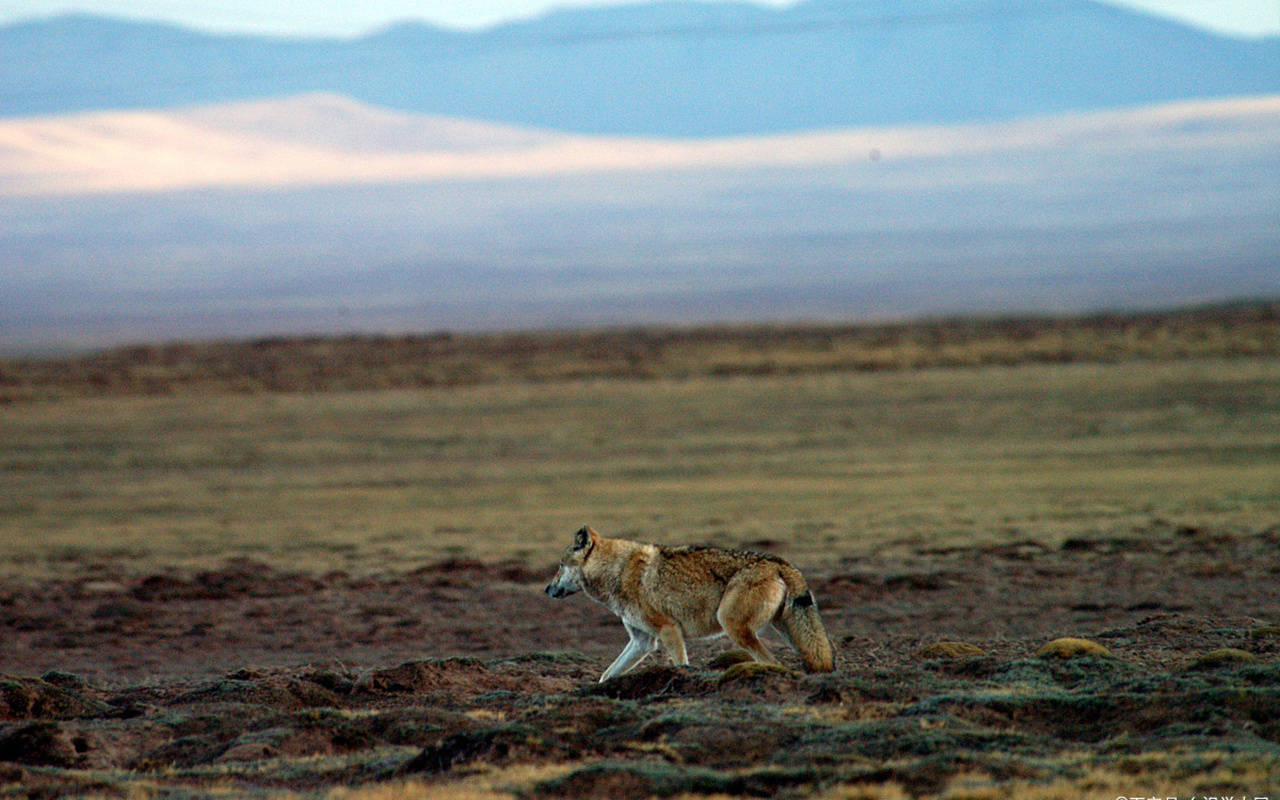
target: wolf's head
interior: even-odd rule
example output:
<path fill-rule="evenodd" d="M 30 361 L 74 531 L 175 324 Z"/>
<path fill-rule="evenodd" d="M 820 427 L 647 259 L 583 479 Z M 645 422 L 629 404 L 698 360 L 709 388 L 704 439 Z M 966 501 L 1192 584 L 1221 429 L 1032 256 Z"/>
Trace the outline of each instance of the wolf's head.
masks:
<path fill-rule="evenodd" d="M 562 598 L 582 590 L 582 568 L 593 551 L 599 538 L 597 533 L 588 526 L 584 526 L 576 534 L 572 545 L 565 551 L 556 574 L 545 590 L 548 595 L 554 598 Z"/>

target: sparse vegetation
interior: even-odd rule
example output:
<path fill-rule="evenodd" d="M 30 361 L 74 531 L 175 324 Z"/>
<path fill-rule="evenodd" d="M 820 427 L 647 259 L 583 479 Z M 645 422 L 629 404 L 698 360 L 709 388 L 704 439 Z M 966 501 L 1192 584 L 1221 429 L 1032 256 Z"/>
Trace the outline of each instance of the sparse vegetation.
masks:
<path fill-rule="evenodd" d="M 943 659 L 961 659 L 978 658 L 985 654 L 981 648 L 969 643 L 952 641 L 938 641 L 924 648 L 919 652 L 920 657 L 928 659 L 934 658 Z"/>
<path fill-rule="evenodd" d="M 852 337 L 821 346 L 818 330 L 583 334 L 574 348 L 509 348 L 519 337 L 468 338 L 471 378 L 423 386 L 341 349 L 370 343 L 279 343 L 275 356 L 332 346 L 341 369 L 320 381 L 248 382 L 172 362 L 140 382 L 140 356 L 102 380 L 30 378 L 67 361 L 3 367 L 10 403 L 0 408 L 0 563 L 0 797 L 533 797 L 749 796 L 1003 800 L 1272 791 L 1280 768 L 1277 578 L 1280 574 L 1280 357 L 1271 305 L 1197 352 L 1188 345 L 1208 329 L 1166 320 L 1159 336 L 1124 324 L 1065 323 L 1072 346 L 1046 358 L 1051 326 L 1034 328 L 1018 356 L 1011 322 L 994 338 L 899 328 L 881 367 L 846 358 Z M 786 555 L 809 575 L 837 652 L 837 672 L 823 677 L 754 664 L 712 645 L 694 645 L 692 670 L 649 667 L 601 685 L 594 679 L 619 646 L 616 619 L 583 600 L 553 605 L 539 591 L 569 533 L 585 521 L 620 536 L 753 547 Z M 261 375 L 321 374 L 296 363 Z M 476 358 L 481 341 L 499 354 Z"/>
<path fill-rule="evenodd" d="M 1221 648 L 1206 653 L 1198 657 L 1188 665 L 1188 669 L 1194 670 L 1201 669 L 1214 669 L 1219 667 L 1257 663 L 1258 657 L 1250 652 L 1236 648 Z"/>
<path fill-rule="evenodd" d="M 1037 657 L 1044 658 L 1070 659 L 1075 658 L 1110 658 L 1114 656 L 1105 646 L 1090 640 L 1073 637 L 1062 637 L 1048 642 L 1039 648 L 1036 652 Z"/>
<path fill-rule="evenodd" d="M 297 392 L 440 388 L 510 382 L 541 382 L 605 378 L 658 379 L 745 375 L 758 376 L 1043 363 L 1102 363 L 1280 356 L 1280 302 L 1259 301 L 1164 312 L 1105 314 L 1086 317 L 968 318 L 861 326 L 771 326 L 612 330 L 588 332 L 323 338 L 280 338 L 241 342 L 141 345 L 82 356 L 0 361 L 0 403 L 72 396 L 153 395 L 220 392 Z"/>
<path fill-rule="evenodd" d="M 503 694 L 488 688 L 517 682 L 510 662 L 411 662 L 388 671 L 436 676 L 419 688 L 362 686 L 349 673 L 345 692 L 333 692 L 311 672 L 244 672 L 195 686 L 80 688 L 81 702 L 102 710 L 52 721 L 10 713 L 0 733 L 0 757 L 11 764 L 0 778 L 0 796 L 164 796 L 172 792 L 258 794 L 271 787 L 292 787 L 276 797 L 435 797 L 446 788 L 476 797 L 636 798 L 682 796 L 1025 798 L 1069 796 L 1069 788 L 1116 795 L 1139 780 L 1172 791 L 1212 792 L 1223 781 L 1267 791 L 1280 765 L 1275 721 L 1280 715 L 1276 666 L 1234 666 L 1209 678 L 1075 660 L 1073 669 L 1050 669 L 1041 662 L 997 661 L 971 672 L 904 666 L 813 677 L 772 666 L 738 664 L 721 674 L 656 666 L 619 678 L 620 697 L 570 686 L 590 679 L 583 668 L 556 663 L 538 685 Z M 896 710 L 878 718 L 862 718 L 857 697 L 891 698 Z M 200 701 L 212 695 L 230 698 L 212 706 Z M 333 796 L 322 787 L 351 786 Z"/>

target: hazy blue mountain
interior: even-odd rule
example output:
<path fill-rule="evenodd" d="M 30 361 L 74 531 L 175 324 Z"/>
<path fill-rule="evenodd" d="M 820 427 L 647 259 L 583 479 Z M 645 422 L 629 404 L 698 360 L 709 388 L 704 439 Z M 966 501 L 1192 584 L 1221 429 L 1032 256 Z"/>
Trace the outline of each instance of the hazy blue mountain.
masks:
<path fill-rule="evenodd" d="M 787 8 L 672 2 L 552 13 L 536 19 L 468 33 L 406 22 L 361 38 L 296 40 L 264 37 L 206 35 L 171 26 L 75 15 L 0 27 L 0 117 L 90 110 L 164 107 L 325 91 L 395 108 L 584 132 L 692 136 L 771 132 L 870 124 L 935 123 L 1004 118 L 1068 110 L 1142 105 L 1177 99 L 1280 92 L 1280 40 L 1251 41 L 1224 37 L 1088 0 L 816 0 Z"/>

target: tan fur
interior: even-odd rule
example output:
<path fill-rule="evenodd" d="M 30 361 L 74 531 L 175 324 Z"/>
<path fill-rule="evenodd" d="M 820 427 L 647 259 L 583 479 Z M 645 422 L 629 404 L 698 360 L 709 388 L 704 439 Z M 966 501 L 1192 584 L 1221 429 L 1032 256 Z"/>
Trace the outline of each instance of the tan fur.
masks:
<path fill-rule="evenodd" d="M 781 558 L 753 552 L 707 547 L 668 547 L 600 536 L 588 526 L 578 531 L 546 593 L 560 598 L 581 590 L 619 616 L 632 639 L 601 677 L 601 682 L 629 670 L 661 646 L 675 665 L 688 665 L 686 640 L 726 634 L 761 663 L 778 663 L 757 636 L 766 625 L 775 624 L 788 636 L 809 671 L 826 672 L 834 670 L 832 650 L 813 598 L 799 571 Z"/>

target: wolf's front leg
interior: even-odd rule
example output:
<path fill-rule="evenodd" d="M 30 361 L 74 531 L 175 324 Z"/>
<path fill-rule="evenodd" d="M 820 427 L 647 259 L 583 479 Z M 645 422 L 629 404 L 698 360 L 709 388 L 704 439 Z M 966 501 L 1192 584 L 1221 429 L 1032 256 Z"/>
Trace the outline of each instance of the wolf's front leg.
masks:
<path fill-rule="evenodd" d="M 651 635 L 637 628 L 627 625 L 627 630 L 630 636 L 630 641 L 615 660 L 606 670 L 598 681 L 602 683 L 613 677 L 624 673 L 635 666 L 657 647 L 657 642 Z"/>

